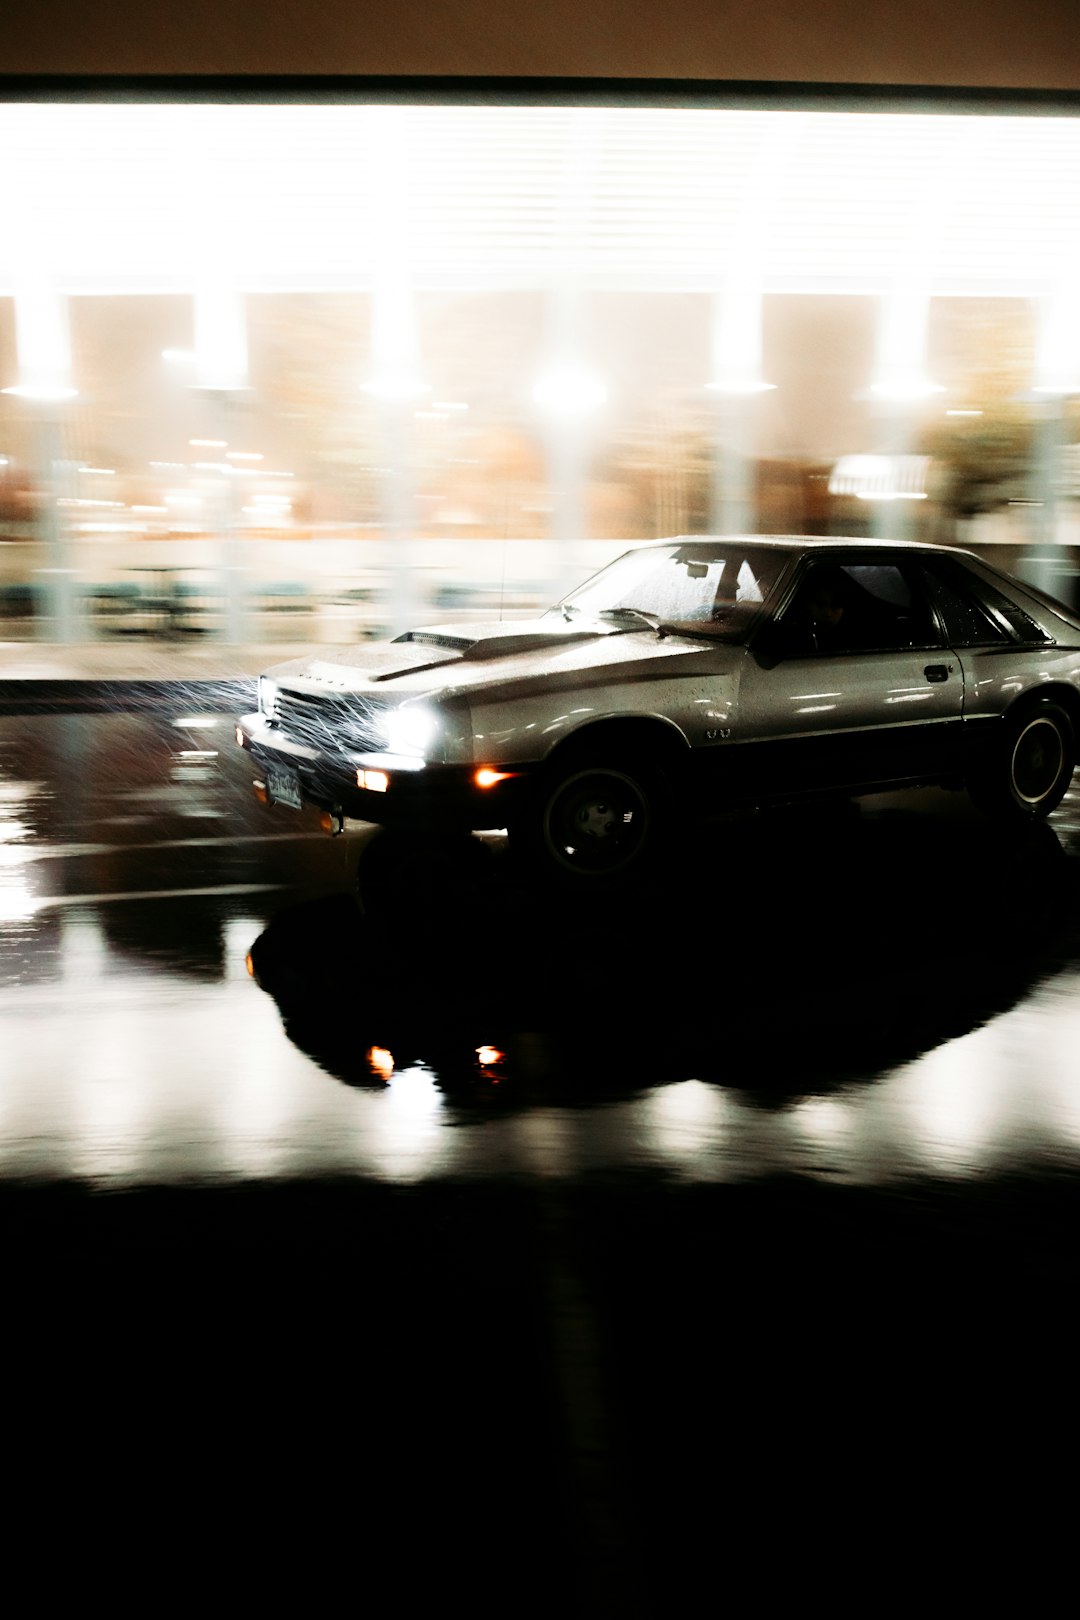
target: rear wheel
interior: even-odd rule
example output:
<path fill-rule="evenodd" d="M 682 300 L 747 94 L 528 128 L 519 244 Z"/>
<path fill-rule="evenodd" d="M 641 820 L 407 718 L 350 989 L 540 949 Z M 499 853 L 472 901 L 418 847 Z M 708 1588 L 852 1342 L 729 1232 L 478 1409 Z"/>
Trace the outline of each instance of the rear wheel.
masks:
<path fill-rule="evenodd" d="M 993 760 L 970 779 L 968 785 L 972 799 L 983 812 L 999 818 L 1015 820 L 1046 818 L 1060 803 L 1069 787 L 1076 762 L 1074 731 L 1069 715 L 1060 705 L 1047 698 L 1023 708 L 1015 717 L 1007 718 L 1005 739 Z"/>

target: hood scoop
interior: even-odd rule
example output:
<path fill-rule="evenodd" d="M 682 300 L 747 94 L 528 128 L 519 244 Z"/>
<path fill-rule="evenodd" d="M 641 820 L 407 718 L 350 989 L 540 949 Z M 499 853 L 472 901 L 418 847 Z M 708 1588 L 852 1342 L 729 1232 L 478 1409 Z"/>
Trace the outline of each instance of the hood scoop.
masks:
<path fill-rule="evenodd" d="M 466 659 L 493 659 L 594 638 L 597 633 L 596 628 L 574 630 L 564 622 L 542 620 L 507 624 L 502 621 L 486 625 L 443 626 L 409 632 L 395 643 L 407 642 L 414 645 L 449 650 Z"/>
<path fill-rule="evenodd" d="M 395 639 L 395 645 L 403 642 L 428 647 L 434 647 L 461 653 L 467 652 L 474 643 L 472 639 L 448 632 L 433 630 L 409 632 Z"/>

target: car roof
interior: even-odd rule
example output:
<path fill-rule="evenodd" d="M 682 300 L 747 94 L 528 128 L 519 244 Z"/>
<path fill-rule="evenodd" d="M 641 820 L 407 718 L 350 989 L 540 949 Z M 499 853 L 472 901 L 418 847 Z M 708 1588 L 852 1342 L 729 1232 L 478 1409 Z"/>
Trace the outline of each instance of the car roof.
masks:
<path fill-rule="evenodd" d="M 649 545 L 730 544 L 791 551 L 800 550 L 869 550 L 925 552 L 965 557 L 975 557 L 966 549 L 929 542 L 850 536 L 815 536 L 796 534 L 733 533 L 729 534 L 681 534 L 645 544 Z"/>

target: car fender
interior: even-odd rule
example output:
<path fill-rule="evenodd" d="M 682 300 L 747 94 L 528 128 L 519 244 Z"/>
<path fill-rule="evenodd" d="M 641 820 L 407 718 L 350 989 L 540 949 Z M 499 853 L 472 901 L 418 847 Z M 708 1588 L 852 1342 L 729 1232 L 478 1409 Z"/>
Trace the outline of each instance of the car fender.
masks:
<path fill-rule="evenodd" d="M 706 676 L 696 672 L 679 679 L 649 683 L 643 691 L 641 681 L 627 681 L 560 695 L 554 704 L 550 692 L 479 702 L 474 697 L 472 707 L 476 758 L 495 764 L 537 764 L 548 758 L 557 746 L 596 728 L 635 725 L 655 727 L 683 751 L 709 742 L 709 734 L 730 728 L 735 711 L 738 680 L 733 670 Z"/>

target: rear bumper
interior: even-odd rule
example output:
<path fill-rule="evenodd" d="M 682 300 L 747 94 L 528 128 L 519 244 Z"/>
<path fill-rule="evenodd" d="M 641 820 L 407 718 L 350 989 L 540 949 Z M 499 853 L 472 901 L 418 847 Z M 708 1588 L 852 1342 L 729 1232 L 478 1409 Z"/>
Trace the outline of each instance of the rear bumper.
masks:
<path fill-rule="evenodd" d="M 447 830 L 460 828 L 480 830 L 506 827 L 525 791 L 528 769 L 508 771 L 489 787 L 478 786 L 474 765 L 425 765 L 419 769 L 397 768 L 380 758 L 377 769 L 364 769 L 371 756 L 331 755 L 298 743 L 266 723 L 260 714 L 248 714 L 236 721 L 236 740 L 260 771 L 264 788 L 272 769 L 286 773 L 297 784 L 303 805 L 380 825 Z M 374 782 L 385 782 L 385 789 L 359 785 L 358 774 Z"/>

